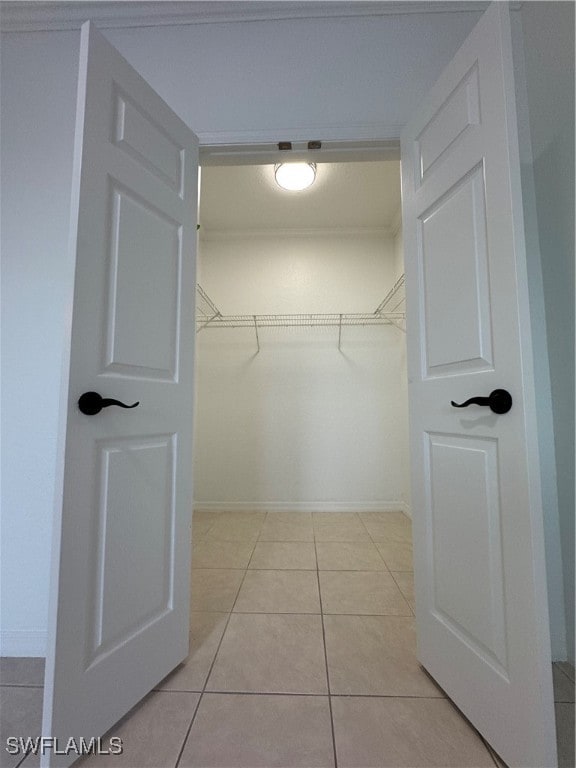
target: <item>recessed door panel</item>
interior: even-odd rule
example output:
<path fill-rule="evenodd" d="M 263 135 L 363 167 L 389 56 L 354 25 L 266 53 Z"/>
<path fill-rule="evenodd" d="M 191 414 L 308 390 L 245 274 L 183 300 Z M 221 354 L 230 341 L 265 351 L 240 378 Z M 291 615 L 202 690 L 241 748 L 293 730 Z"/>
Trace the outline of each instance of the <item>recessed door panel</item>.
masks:
<path fill-rule="evenodd" d="M 110 297 L 107 328 L 106 370 L 125 376 L 175 380 L 177 376 L 177 356 L 179 300 L 173 300 L 179 293 L 181 250 L 180 226 L 150 204 L 117 184 L 112 184 L 111 189 L 112 222 L 109 261 L 109 287 Z"/>
<path fill-rule="evenodd" d="M 478 67 L 476 63 L 468 74 L 463 78 L 433 117 L 428 123 L 417 138 L 416 156 L 418 160 L 417 169 L 417 183 L 421 182 L 433 166 L 465 131 L 470 126 L 480 123 L 480 108 L 478 78 Z"/>
<path fill-rule="evenodd" d="M 179 146 L 167 135 L 165 131 L 131 101 L 115 84 L 116 99 L 115 108 L 115 131 L 114 142 L 162 181 L 181 195 L 182 191 L 182 176 L 184 153 L 183 149 Z"/>
<path fill-rule="evenodd" d="M 503 671 L 506 666 L 504 607 L 497 443 L 494 439 L 467 438 L 431 434 L 427 452 L 428 461 L 430 533 L 434 580 L 433 589 L 433 605 L 437 616 L 452 631 L 458 634 L 479 654 Z"/>
<path fill-rule="evenodd" d="M 486 216 L 483 166 L 479 165 L 420 217 L 420 255 L 423 278 L 426 325 L 425 348 L 426 371 L 429 376 L 487 370 L 492 367 L 492 350 L 486 231 Z"/>
<path fill-rule="evenodd" d="M 98 552 L 94 582 L 97 586 L 91 656 L 93 660 L 122 643 L 170 609 L 172 598 L 172 561 L 174 526 L 174 472 L 175 436 L 118 440 L 100 446 L 100 476 L 97 530 Z"/>

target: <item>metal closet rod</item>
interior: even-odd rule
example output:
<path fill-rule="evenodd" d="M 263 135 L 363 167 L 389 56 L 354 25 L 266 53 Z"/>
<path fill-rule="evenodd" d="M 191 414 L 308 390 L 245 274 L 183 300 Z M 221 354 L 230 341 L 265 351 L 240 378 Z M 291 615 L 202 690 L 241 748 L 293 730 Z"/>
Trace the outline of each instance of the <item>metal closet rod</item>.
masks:
<path fill-rule="evenodd" d="M 404 274 L 397 281 L 373 313 L 327 313 L 227 315 L 222 314 L 201 286 L 197 283 L 197 333 L 206 328 L 254 328 L 258 351 L 260 351 L 258 328 L 273 327 L 339 327 L 338 349 L 341 349 L 342 327 L 347 326 L 393 325 L 404 332 L 405 313 L 400 307 L 405 300 L 400 291 L 404 285 Z"/>

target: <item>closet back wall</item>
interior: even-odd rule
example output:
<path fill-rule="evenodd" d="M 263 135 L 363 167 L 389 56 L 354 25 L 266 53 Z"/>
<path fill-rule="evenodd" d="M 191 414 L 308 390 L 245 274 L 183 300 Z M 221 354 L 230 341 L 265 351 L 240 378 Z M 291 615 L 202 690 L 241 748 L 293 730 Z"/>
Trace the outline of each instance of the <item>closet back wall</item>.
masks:
<path fill-rule="evenodd" d="M 338 348 L 338 328 L 276 328 L 259 330 L 261 350 L 258 354 L 254 329 L 208 329 L 198 334 L 195 489 L 197 508 L 240 509 L 312 509 L 341 510 L 402 508 L 406 497 L 407 433 L 407 395 L 405 383 L 405 336 L 395 326 L 343 327 L 341 352 Z M 365 312 L 375 309 L 395 280 L 394 240 L 381 234 L 257 234 L 204 235 L 200 245 L 199 281 L 224 314 Z"/>

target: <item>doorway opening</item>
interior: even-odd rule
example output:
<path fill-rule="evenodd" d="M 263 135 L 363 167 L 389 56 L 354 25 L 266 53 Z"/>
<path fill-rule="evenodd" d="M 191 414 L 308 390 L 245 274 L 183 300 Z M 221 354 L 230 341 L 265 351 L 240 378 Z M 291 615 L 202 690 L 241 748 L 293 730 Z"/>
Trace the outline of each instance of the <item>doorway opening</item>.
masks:
<path fill-rule="evenodd" d="M 207 166 L 202 171 L 198 269 L 197 331 L 196 508 L 200 510 L 253 511 L 409 511 L 406 357 L 399 160 L 319 164 L 315 184 L 305 192 L 285 192 L 274 183 L 273 165 Z"/>
<path fill-rule="evenodd" d="M 198 323 L 196 341 L 195 480 L 191 608 L 200 647 L 205 636 L 216 638 L 212 664 L 204 672 L 200 719 L 194 721 L 182 759 L 193 760 L 199 748 L 224 761 L 222 742 L 210 706 L 218 699 L 231 707 L 230 717 L 267 718 L 281 706 L 288 708 L 287 731 L 296 717 L 310 721 L 301 734 L 307 748 L 318 751 L 309 764 L 332 764 L 347 715 L 341 711 L 342 695 L 388 696 L 400 706 L 403 695 L 444 696 L 416 661 L 408 482 L 408 429 L 399 160 L 378 161 L 318 164 L 315 184 L 306 192 L 291 194 L 274 185 L 273 164 L 202 168 L 198 262 Z M 490 755 L 473 729 L 467 729 L 466 749 L 490 766 Z M 348 644 L 350 651 L 343 678 L 337 653 Z M 424 716 L 415 703 L 414 720 Z M 393 669 L 405 668 L 400 681 Z M 353 663 L 364 658 L 365 669 Z"/>

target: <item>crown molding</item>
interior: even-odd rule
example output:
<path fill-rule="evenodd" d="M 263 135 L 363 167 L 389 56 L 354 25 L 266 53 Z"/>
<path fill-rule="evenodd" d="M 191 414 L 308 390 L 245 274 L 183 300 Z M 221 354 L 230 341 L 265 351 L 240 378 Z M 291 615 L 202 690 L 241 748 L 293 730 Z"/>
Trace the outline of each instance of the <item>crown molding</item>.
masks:
<path fill-rule="evenodd" d="M 31 0 L 20 0 L 19 2 L 1 1 L 0 6 L 0 28 L 4 32 L 59 31 L 78 30 L 83 22 L 90 18 L 100 29 L 160 26 L 301 19 L 350 18 L 429 13 L 482 12 L 490 3 L 471 0 L 430 0 L 426 3 L 415 0 L 388 2 L 357 0 L 341 0 L 329 2 L 313 0 L 297 0 L 274 2 L 263 0 L 191 0 L 187 2 L 167 0 L 148 2 L 133 0 L 71 2 L 35 2 Z"/>

